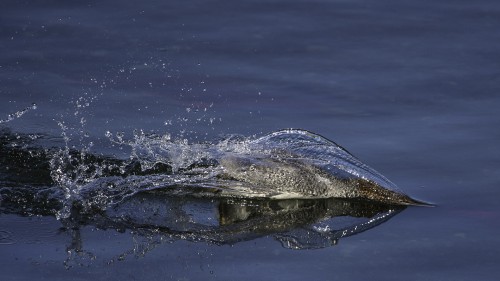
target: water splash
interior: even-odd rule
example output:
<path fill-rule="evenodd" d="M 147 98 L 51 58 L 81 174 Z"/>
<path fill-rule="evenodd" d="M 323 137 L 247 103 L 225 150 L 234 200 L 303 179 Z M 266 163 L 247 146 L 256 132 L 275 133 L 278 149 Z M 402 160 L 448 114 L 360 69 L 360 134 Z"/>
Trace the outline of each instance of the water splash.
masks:
<path fill-rule="evenodd" d="M 6 132 L 0 136 L 0 213 L 13 213 L 25 215 L 55 215 L 63 224 L 73 240 L 68 247 L 67 267 L 92 265 L 95 255 L 83 249 L 78 229 L 82 226 L 93 225 L 100 229 L 131 230 L 139 242 L 131 250 L 116 256 L 117 261 L 130 256 L 143 256 L 161 243 L 178 240 L 201 241 L 218 244 L 232 244 L 268 235 L 275 237 L 284 247 L 292 249 L 307 249 L 327 247 L 337 244 L 340 238 L 356 234 L 384 222 L 404 208 L 370 201 L 323 198 L 332 195 L 315 183 L 330 180 L 329 175 L 342 183 L 333 187 L 339 189 L 351 187 L 354 179 L 383 185 L 389 181 L 360 162 L 344 149 L 321 136 L 302 130 L 282 130 L 262 137 L 231 135 L 212 142 L 194 143 L 168 135 L 148 134 L 137 130 L 130 139 L 123 133 L 105 133 L 112 145 L 129 148 L 129 156 L 121 159 L 92 153 L 92 145 L 77 149 L 70 147 L 66 124 L 61 123 L 61 137 L 66 144 L 59 148 L 41 148 L 36 146 L 36 139 Z M 10 145 L 12 140 L 25 145 Z M 34 182 L 22 182 L 27 178 Z"/>
<path fill-rule="evenodd" d="M 21 117 L 26 113 L 29 111 L 37 109 L 37 106 L 34 102 L 32 105 L 25 108 L 14 113 L 8 115 L 6 119 L 0 119 L 0 124 L 6 123 L 14 120 Z"/>
<path fill-rule="evenodd" d="M 307 131 L 294 129 L 278 131 L 261 137 L 247 137 L 232 135 L 211 142 L 193 143 L 181 138 L 173 138 L 168 134 L 149 134 L 137 130 L 130 139 L 121 133 L 105 133 L 112 145 L 126 148 L 130 151 L 129 156 L 122 159 L 92 153 L 92 142 L 78 149 L 70 146 L 71 138 L 67 132 L 68 128 L 63 122 L 59 122 L 65 146 L 60 148 L 45 149 L 42 153 L 35 153 L 30 149 L 28 155 L 21 146 L 20 157 L 30 157 L 21 162 L 37 163 L 37 156 L 40 162 L 48 161 L 48 171 L 51 181 L 48 185 L 56 189 L 63 195 L 60 199 L 63 205 L 56 215 L 59 219 L 68 218 L 76 204 L 86 211 L 106 208 L 140 192 L 151 190 L 176 190 L 177 194 L 211 197 L 264 198 L 284 199 L 289 198 L 363 198 L 391 204 L 416 204 L 420 203 L 403 194 L 393 183 L 371 168 L 361 162 L 340 146 L 316 134 Z M 23 174 L 29 175 L 28 171 L 23 165 Z M 10 160 L 6 159 L 4 165 L 9 165 Z M 46 174 L 38 171 L 35 174 Z"/>
<path fill-rule="evenodd" d="M 52 152 L 50 163 L 52 179 L 65 193 L 64 207 L 58 214 L 59 219 L 69 216 L 72 207 L 76 201 L 86 208 L 105 208 L 139 192 L 160 189 L 177 189 L 177 193 L 211 197 L 215 196 L 253 198 L 362 198 L 395 204 L 414 204 L 418 203 L 405 195 L 390 181 L 374 170 L 361 162 L 340 146 L 320 136 L 307 131 L 294 129 L 278 131 L 262 137 L 246 137 L 232 135 L 213 142 L 191 143 L 185 139 L 173 139 L 170 134 L 147 134 L 142 131 L 135 131 L 131 139 L 127 139 L 123 133 L 105 133 L 111 143 L 131 150 L 128 159 L 98 158 L 90 153 L 91 146 L 85 147 L 78 151 L 71 150 L 68 146 L 69 139 L 65 132 L 65 126 L 61 123 L 62 135 L 66 143 L 65 148 Z"/>

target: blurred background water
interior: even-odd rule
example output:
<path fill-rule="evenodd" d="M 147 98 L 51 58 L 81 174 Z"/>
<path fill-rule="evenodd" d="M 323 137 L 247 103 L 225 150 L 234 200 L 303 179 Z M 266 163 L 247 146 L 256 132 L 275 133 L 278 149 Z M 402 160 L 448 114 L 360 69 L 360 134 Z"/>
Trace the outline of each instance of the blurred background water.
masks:
<path fill-rule="evenodd" d="M 135 130 L 169 133 L 196 141 L 212 139 L 224 134 L 258 135 L 289 127 L 307 129 L 334 140 L 392 180 L 407 193 L 436 204 L 436 208 L 409 208 L 380 227 L 343 240 L 336 246 L 319 250 L 294 251 L 283 248 L 271 238 L 266 237 L 230 246 L 221 246 L 183 241 L 161 244 L 142 258 L 131 258 L 108 264 L 94 261 L 93 255 L 106 258 L 141 243 L 132 234 L 86 228 L 80 232 L 92 253 L 82 253 L 69 270 L 63 264 L 71 238 L 58 232 L 59 222 L 54 218 L 0 214 L 0 269 L 6 280 L 123 280 L 145 279 L 156 280 L 356 280 L 368 277 L 372 280 L 495 280 L 498 276 L 500 213 L 499 197 L 500 169 L 500 94 L 500 3 L 493 1 L 246 1 L 46 1 L 1 1 L 0 10 L 0 120 L 36 102 L 37 108 L 12 121 L 0 125 L 15 132 L 47 134 L 54 137 L 48 145 L 61 144 L 61 121 L 67 126 L 75 146 L 94 142 L 93 151 L 116 153 L 109 148 L 106 132 L 122 132 L 128 137 Z"/>

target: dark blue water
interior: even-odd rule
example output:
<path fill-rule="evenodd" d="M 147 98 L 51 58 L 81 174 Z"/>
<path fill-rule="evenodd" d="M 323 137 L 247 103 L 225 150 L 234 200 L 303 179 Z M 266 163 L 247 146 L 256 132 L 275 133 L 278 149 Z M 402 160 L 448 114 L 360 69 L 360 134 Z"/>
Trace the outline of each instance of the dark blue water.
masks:
<path fill-rule="evenodd" d="M 360 234 L 341 239 L 337 245 L 315 250 L 293 250 L 285 248 L 271 235 L 227 245 L 145 235 L 126 229 L 122 232 L 91 223 L 76 230 L 66 227 L 52 215 L 25 216 L 18 213 L 0 213 L 0 270 L 4 280 L 255 280 L 360 280 L 494 280 L 498 278 L 500 207 L 498 203 L 500 179 L 500 115 L 498 111 L 500 104 L 500 5 L 495 1 L 251 1 L 88 1 L 3 1 L 0 5 L 0 120 L 35 103 L 38 107 L 11 121 L 0 124 L 14 135 L 43 134 L 42 147 L 64 146 L 62 122 L 70 139 L 68 146 L 80 149 L 92 143 L 91 152 L 124 157 L 129 153 L 111 145 L 106 133 L 121 132 L 130 139 L 134 130 L 172 135 L 192 141 L 205 141 L 227 134 L 260 135 L 284 128 L 303 128 L 320 134 L 335 141 L 397 184 L 401 189 L 415 197 L 436 204 L 434 208 L 410 207 L 383 224 Z"/>

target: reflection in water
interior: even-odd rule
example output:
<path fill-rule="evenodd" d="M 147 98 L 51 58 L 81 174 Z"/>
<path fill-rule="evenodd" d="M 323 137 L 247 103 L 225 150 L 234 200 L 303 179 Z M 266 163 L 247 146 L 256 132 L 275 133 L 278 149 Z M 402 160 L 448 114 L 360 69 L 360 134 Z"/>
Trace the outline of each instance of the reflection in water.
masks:
<path fill-rule="evenodd" d="M 80 227 L 91 226 L 104 230 L 110 229 L 122 232 L 127 230 L 144 238 L 150 239 L 151 245 L 142 245 L 143 249 L 154 247 L 158 240 L 184 240 L 196 242 L 202 241 L 219 245 L 232 244 L 265 236 L 274 236 L 285 248 L 296 249 L 311 249 L 328 247 L 337 244 L 339 239 L 359 233 L 374 227 L 386 221 L 404 209 L 404 206 L 390 206 L 367 201 L 357 201 L 341 199 L 288 199 L 284 200 L 227 198 L 211 198 L 188 196 L 176 196 L 174 191 L 151 191 L 138 193 L 116 204 L 111 205 L 104 209 L 90 210 L 81 205 L 75 203 L 68 218 L 62 220 L 64 227 L 71 235 L 73 240 L 68 247 L 68 252 L 80 255 L 85 252 L 79 233 Z M 18 198 L 4 196 L 4 200 L 0 210 L 5 213 L 54 215 L 60 205 L 54 200 L 47 197 L 18 193 Z M 18 200 L 21 198 L 37 198 L 30 201 Z M 29 205 L 29 212 L 25 207 Z"/>
<path fill-rule="evenodd" d="M 118 229 L 137 229 L 148 232 L 158 232 L 173 238 L 194 241 L 206 241 L 218 244 L 232 244 L 269 235 L 276 237 L 286 248 L 301 249 L 322 248 L 336 244 L 338 239 L 358 233 L 373 227 L 385 221 L 400 211 L 402 207 L 393 207 L 364 202 L 356 202 L 336 199 L 302 200 L 298 199 L 280 200 L 258 199 L 260 200 L 216 198 L 212 199 L 189 197 L 173 197 L 166 194 L 161 195 L 156 192 L 150 192 L 142 194 L 138 194 L 108 209 L 101 216 L 91 218 L 90 223 L 97 225 L 102 228 L 110 227 Z"/>
<path fill-rule="evenodd" d="M 125 260 L 128 256 L 143 257 L 159 245 L 179 240 L 185 240 L 195 242 L 204 242 L 219 245 L 230 245 L 266 236 L 272 236 L 284 247 L 290 249 L 315 249 L 329 247 L 337 244 L 339 239 L 360 233 L 377 226 L 388 220 L 407 207 L 381 205 L 370 202 L 360 202 L 334 199 L 306 200 L 293 199 L 287 200 L 261 200 L 183 197 L 173 196 L 156 192 L 146 192 L 137 194 L 102 212 L 89 215 L 79 213 L 78 208 L 74 208 L 71 216 L 63 221 L 66 230 L 73 238 L 67 249 L 68 257 L 64 266 L 87 265 L 97 258 L 95 254 L 85 249 L 79 229 L 86 225 L 91 225 L 103 230 L 111 229 L 121 232 L 129 231 L 133 236 L 134 247 L 118 255 L 112 260 Z"/>

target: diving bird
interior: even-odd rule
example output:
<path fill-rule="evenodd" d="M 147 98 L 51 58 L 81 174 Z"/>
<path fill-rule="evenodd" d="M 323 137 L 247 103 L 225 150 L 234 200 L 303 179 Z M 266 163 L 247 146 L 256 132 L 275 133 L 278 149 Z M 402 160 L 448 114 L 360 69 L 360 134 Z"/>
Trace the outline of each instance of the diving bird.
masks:
<path fill-rule="evenodd" d="M 224 191 L 229 195 L 232 191 L 240 196 L 259 196 L 279 199 L 292 198 L 353 198 L 366 199 L 390 204 L 407 205 L 427 205 L 426 203 L 413 199 L 397 188 L 395 184 L 373 169 L 364 164 L 345 149 L 333 142 L 319 135 L 304 130 L 291 129 L 278 131 L 246 143 L 246 152 L 227 151 L 219 160 L 223 171 L 217 176 L 221 179 L 235 181 L 234 185 L 228 185 Z"/>

